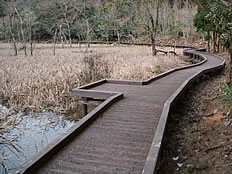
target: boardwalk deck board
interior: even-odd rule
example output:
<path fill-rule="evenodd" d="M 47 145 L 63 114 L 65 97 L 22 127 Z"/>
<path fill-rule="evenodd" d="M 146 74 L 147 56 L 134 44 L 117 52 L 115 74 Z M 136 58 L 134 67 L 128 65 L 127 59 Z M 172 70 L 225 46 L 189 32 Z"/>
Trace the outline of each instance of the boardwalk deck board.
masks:
<path fill-rule="evenodd" d="M 110 83 L 102 83 L 89 88 L 92 91 L 101 91 L 119 93 L 123 93 L 124 97 L 108 108 L 102 113 L 86 128 L 82 131 L 68 144 L 41 167 L 36 173 L 125 173 L 153 173 L 155 164 L 150 165 L 150 163 L 154 163 L 155 159 L 149 159 L 153 149 L 152 142 L 154 145 L 155 138 L 157 135 L 157 127 L 160 123 L 161 117 L 164 113 L 164 105 L 176 91 L 181 90 L 180 88 L 186 80 L 198 75 L 201 71 L 206 70 L 211 68 L 222 67 L 225 62 L 217 57 L 205 53 L 193 52 L 198 55 L 204 56 L 209 60 L 201 65 L 173 72 L 168 75 L 154 81 L 147 85 L 138 85 Z M 166 111 L 167 115 L 170 111 Z"/>

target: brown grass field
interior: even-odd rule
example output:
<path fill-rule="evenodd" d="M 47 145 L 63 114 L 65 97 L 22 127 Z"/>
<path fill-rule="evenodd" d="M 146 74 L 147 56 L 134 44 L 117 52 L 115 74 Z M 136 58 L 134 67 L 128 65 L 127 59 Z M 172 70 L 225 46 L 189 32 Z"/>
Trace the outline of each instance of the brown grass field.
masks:
<path fill-rule="evenodd" d="M 139 46 L 121 46 L 99 45 L 93 45 L 89 48 L 84 47 L 80 48 L 74 45 L 73 48 L 64 48 L 62 49 L 60 45 L 57 45 L 56 54 L 54 57 L 53 52 L 52 45 L 46 44 L 37 44 L 34 51 L 34 56 L 25 56 L 23 51 L 20 51 L 17 56 L 13 56 L 13 51 L 11 45 L 0 43 L 0 103 L 12 108 L 17 111 L 33 110 L 31 111 L 39 112 L 43 109 L 47 109 L 58 112 L 66 111 L 74 108 L 77 106 L 75 98 L 70 96 L 71 89 L 91 82 L 105 78 L 131 80 L 143 80 L 173 68 L 183 66 L 188 64 L 183 58 L 183 49 L 174 49 L 179 56 L 167 55 L 160 53 L 156 56 L 151 56 L 151 47 Z M 164 50 L 173 50 L 173 48 L 161 48 Z"/>

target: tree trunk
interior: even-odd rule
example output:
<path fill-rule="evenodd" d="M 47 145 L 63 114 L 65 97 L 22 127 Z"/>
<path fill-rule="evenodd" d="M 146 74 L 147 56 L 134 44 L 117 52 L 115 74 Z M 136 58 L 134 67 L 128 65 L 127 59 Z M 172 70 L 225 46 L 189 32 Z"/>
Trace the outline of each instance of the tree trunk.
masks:
<path fill-rule="evenodd" d="M 81 47 L 81 39 L 79 33 L 78 35 L 78 43 L 80 49 Z"/>
<path fill-rule="evenodd" d="M 2 17 L 2 21 L 4 29 L 4 33 L 5 33 L 4 36 L 4 40 L 6 40 L 7 36 L 5 35 L 7 32 L 5 31 L 7 31 L 5 23 L 5 17 Z"/>
<path fill-rule="evenodd" d="M 29 19 L 29 35 L 30 49 L 30 53 L 32 57 L 33 55 L 33 47 L 32 34 L 32 29 L 31 20 L 31 16 Z"/>
<path fill-rule="evenodd" d="M 208 52 L 210 52 L 210 40 L 208 40 Z"/>
<path fill-rule="evenodd" d="M 155 38 L 153 34 L 151 34 L 152 48 L 152 54 L 153 56 L 157 54 L 155 43 Z"/>
<path fill-rule="evenodd" d="M 20 29 L 22 37 L 22 39 L 24 50 L 25 55 L 27 55 L 26 40 L 24 33 L 23 25 L 23 21 L 22 18 L 19 13 L 16 7 L 15 6 L 15 11 L 20 20 Z"/>
<path fill-rule="evenodd" d="M 16 28 L 18 41 L 23 42 L 22 39 L 20 32 L 19 26 L 16 22 Z"/>
<path fill-rule="evenodd" d="M 13 30 L 13 25 L 12 16 L 9 16 L 10 22 L 10 33 L 13 43 L 14 51 L 15 51 L 14 55 L 16 56 L 18 52 L 17 49 L 16 41 L 14 37 Z"/>
<path fill-rule="evenodd" d="M 64 36 L 60 35 L 61 45 L 62 43 L 62 48 L 64 48 L 64 42 L 63 37 Z"/>
<path fill-rule="evenodd" d="M 208 52 L 210 52 L 210 39 L 208 37 Z M 210 32 L 208 30 L 208 36 L 210 36 Z"/>
<path fill-rule="evenodd" d="M 216 50 L 216 32 L 213 32 L 213 51 L 215 54 Z"/>
<path fill-rule="evenodd" d="M 68 31 L 69 35 L 69 40 L 70 48 L 72 48 L 72 42 L 71 35 L 71 31 L 69 27 Z"/>
<path fill-rule="evenodd" d="M 156 20 L 154 21 L 153 17 L 150 11 L 149 10 L 149 14 L 152 26 L 151 32 L 152 48 L 152 54 L 154 57 L 157 53 L 155 39 L 156 41 L 156 36 L 158 28 L 159 20 L 159 11 L 160 1 L 158 1 L 160 0 L 156 1 Z"/>
<path fill-rule="evenodd" d="M 119 33 L 118 24 L 117 27 L 116 31 L 118 40 L 118 44 L 120 44 L 121 40 L 120 39 L 120 31 Z"/>
<path fill-rule="evenodd" d="M 220 37 L 218 38 L 217 49 L 217 50 L 219 54 L 221 50 L 220 47 Z"/>
<path fill-rule="evenodd" d="M 215 54 L 216 50 L 216 35 L 214 31 L 213 30 L 213 35 L 212 33 L 213 37 L 212 41 L 213 51 Z"/>
<path fill-rule="evenodd" d="M 26 41 L 24 41 L 24 52 L 25 56 L 27 56 L 27 52 Z"/>
<path fill-rule="evenodd" d="M 66 37 L 62 29 L 62 25 L 60 25 L 59 34 L 62 46 L 63 49 L 65 47 L 64 43 L 66 42 L 67 44 L 70 42 L 68 42 Z M 64 41 L 65 39 L 65 42 Z"/>
<path fill-rule="evenodd" d="M 90 47 L 90 37 L 88 32 L 87 37 L 87 45 L 89 49 Z"/>
<path fill-rule="evenodd" d="M 34 43 L 30 42 L 30 46 L 31 56 L 33 56 L 33 44 Z"/>
<path fill-rule="evenodd" d="M 57 29 L 55 30 L 54 39 L 54 44 L 53 53 L 55 56 L 55 51 L 56 47 L 55 44 L 56 46 L 56 41 Z"/>
<path fill-rule="evenodd" d="M 59 29 L 59 35 L 58 33 L 62 46 L 62 48 L 64 48 L 64 44 L 62 32 L 62 28 L 60 24 Z"/>
<path fill-rule="evenodd" d="M 66 41 L 64 42 L 68 44 L 69 42 L 66 37 L 61 27 L 61 33 L 63 37 L 63 39 Z"/>
<path fill-rule="evenodd" d="M 65 8 L 64 13 L 64 15 L 66 23 L 68 30 L 69 41 L 70 49 L 72 46 L 71 33 L 70 25 L 70 21 L 69 23 L 67 16 L 68 10 L 68 6 L 64 3 Z"/>
<path fill-rule="evenodd" d="M 86 19 L 87 28 L 87 32 L 86 35 L 88 36 L 86 36 L 88 47 L 89 49 L 90 47 L 90 29 L 88 19 Z"/>

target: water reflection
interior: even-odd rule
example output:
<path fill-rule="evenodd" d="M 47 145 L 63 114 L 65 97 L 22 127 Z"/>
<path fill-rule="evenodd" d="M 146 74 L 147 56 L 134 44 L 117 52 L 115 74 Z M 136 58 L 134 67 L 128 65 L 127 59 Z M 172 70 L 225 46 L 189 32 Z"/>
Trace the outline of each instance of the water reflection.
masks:
<path fill-rule="evenodd" d="M 21 114 L 17 115 L 10 113 L 12 117 L 16 118 L 15 123 L 15 127 L 5 132 L 0 132 L 0 173 L 3 174 L 11 173 L 15 173 L 19 167 L 29 159 L 31 158 L 61 134 L 63 133 L 75 124 L 75 121 L 69 120 L 65 120 L 63 115 L 59 115 L 55 113 L 49 112 L 44 112 L 42 113 L 30 113 L 26 115 Z M 4 110 L 4 112 L 13 112 L 1 106 L 1 110 Z"/>

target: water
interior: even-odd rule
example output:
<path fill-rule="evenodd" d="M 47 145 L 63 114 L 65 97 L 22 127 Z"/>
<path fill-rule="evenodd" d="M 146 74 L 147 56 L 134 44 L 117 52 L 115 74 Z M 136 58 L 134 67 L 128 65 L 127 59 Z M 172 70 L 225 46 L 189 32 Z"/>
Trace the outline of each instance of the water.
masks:
<path fill-rule="evenodd" d="M 64 115 L 54 113 L 50 112 L 36 113 L 30 113 L 26 115 L 22 115 L 24 113 L 16 114 L 11 110 L 4 107 L 0 105 L 0 109 L 4 112 L 10 114 L 13 119 L 15 119 L 15 127 L 12 129 L 10 129 L 6 132 L 0 132 L 0 174 L 15 173 L 19 167 L 35 155 L 44 148 L 56 138 L 67 130 L 75 124 L 75 121 L 69 120 L 65 120 Z"/>

